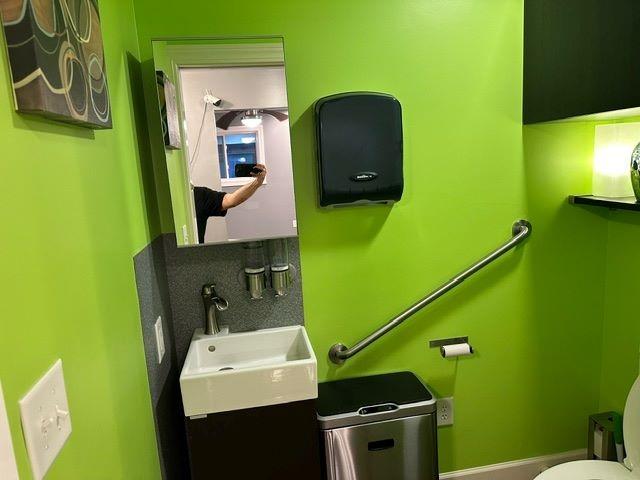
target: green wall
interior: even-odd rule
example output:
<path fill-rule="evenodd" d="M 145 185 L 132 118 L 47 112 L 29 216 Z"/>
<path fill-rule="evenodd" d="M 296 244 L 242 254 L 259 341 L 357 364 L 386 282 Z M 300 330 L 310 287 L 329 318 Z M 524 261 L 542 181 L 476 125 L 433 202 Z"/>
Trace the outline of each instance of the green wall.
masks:
<path fill-rule="evenodd" d="M 614 410 L 623 413 L 628 391 L 639 374 L 640 346 L 640 326 L 635 309 L 637 273 L 640 268 L 640 259 L 636 252 L 640 233 L 640 219 L 635 212 L 616 211 L 586 206 L 572 206 L 571 209 L 578 211 L 580 216 L 588 215 L 606 224 L 606 234 L 599 228 L 596 240 L 601 247 L 596 257 L 582 259 L 582 261 L 598 262 L 605 267 L 603 273 L 591 279 L 600 285 L 603 302 L 601 339 L 602 345 L 600 383 L 598 391 L 599 404 L 598 411 Z M 571 168 L 570 161 L 582 158 L 587 163 L 591 162 L 594 143 L 595 126 L 600 123 L 625 122 L 639 122 L 640 118 L 631 117 L 622 120 L 576 123 L 563 123 L 526 127 L 525 140 L 534 131 L 554 133 L 551 137 L 538 139 L 548 160 L 553 163 L 554 172 L 557 176 L 558 167 Z M 548 153 L 559 142 L 569 147 L 560 155 L 550 158 Z M 581 247 L 586 242 L 592 242 L 594 238 L 573 236 L 573 240 Z M 575 194 L 588 193 L 592 190 L 588 183 L 585 188 L 573 190 Z M 533 172 L 528 172 L 529 180 Z"/>
<path fill-rule="evenodd" d="M 604 274 L 603 246 L 607 235 L 606 219 L 566 204 L 566 195 L 590 190 L 590 148 L 582 144 L 588 125 L 521 127 L 522 0 L 389 2 L 364 0 L 311 2 L 247 0 L 240 16 L 238 4 L 200 0 L 186 0 L 178 6 L 166 0 L 135 0 L 137 25 L 142 59 L 151 59 L 151 38 L 173 36 L 284 35 L 305 299 L 305 321 L 319 360 L 320 377 L 325 379 L 397 370 L 413 370 L 430 383 L 439 395 L 456 397 L 456 426 L 440 430 L 442 471 L 585 447 L 586 416 L 598 409 Z M 393 94 L 403 103 L 406 189 L 402 201 L 391 208 L 377 206 L 325 211 L 317 209 L 312 106 L 319 97 L 349 90 L 374 90 Z M 534 224 L 534 234 L 526 247 L 518 249 L 339 369 L 326 361 L 327 348 L 337 340 L 351 344 L 508 237 L 512 220 L 528 216 Z M 426 346 L 429 339 L 467 334 L 478 351 L 473 359 L 444 360 Z M 164 232 L 173 230 L 170 214 L 161 207 Z M 163 179 L 163 159 L 155 156 L 156 174 Z M 158 201 L 169 204 L 165 186 Z"/>
<path fill-rule="evenodd" d="M 15 114 L 3 38 L 0 64 L 0 127 L 5 141 L 0 166 L 0 201 L 2 265 L 0 315 L 0 378 L 3 384 L 21 478 L 31 478 L 20 426 L 18 401 L 58 357 L 62 358 L 72 416 L 73 434 L 46 479 L 129 479 L 160 478 L 146 373 L 132 261 L 132 256 L 160 232 L 155 195 L 148 181 L 150 174 L 147 151 L 138 149 L 138 136 L 145 142 L 144 118 L 134 116 L 141 113 L 138 50 L 132 4 L 127 0 L 101 1 L 102 21 L 114 130 L 94 131 Z"/>
<path fill-rule="evenodd" d="M 606 248 L 605 307 L 602 342 L 602 367 L 600 397 L 600 411 L 612 410 L 623 412 L 629 389 L 639 374 L 640 346 L 640 324 L 636 307 L 638 295 L 637 290 L 637 274 L 640 269 L 640 257 L 637 252 L 640 236 L 640 218 L 636 212 L 612 211 L 604 213 L 608 219 L 608 230 Z M 627 122 L 640 122 L 640 118 L 636 117 L 623 120 Z M 595 214 L 604 214 L 595 208 L 588 208 Z"/>
<path fill-rule="evenodd" d="M 613 212 L 610 217 L 607 248 L 607 261 L 605 306 L 606 310 L 603 332 L 603 352 L 600 409 L 604 411 L 609 410 L 623 411 L 628 391 L 639 374 L 640 330 L 637 307 L 638 301 L 638 273 L 640 269 L 640 258 L 638 251 L 640 236 L 640 219 L 636 212 Z"/>
<path fill-rule="evenodd" d="M 152 172 L 146 147 L 146 120 L 139 93 L 141 71 L 152 72 L 150 38 L 161 36 L 285 35 L 296 190 L 303 268 L 306 324 L 318 356 L 321 379 L 406 369 L 416 371 L 439 395 L 456 397 L 455 426 L 440 430 L 442 471 L 585 447 L 585 417 L 601 408 L 621 409 L 630 383 L 638 372 L 638 329 L 633 314 L 634 235 L 640 226 L 634 215 L 568 206 L 566 194 L 589 192 L 593 123 L 521 126 L 522 0 L 389 2 L 363 0 L 312 2 L 246 0 L 240 17 L 237 4 L 186 0 L 177 7 L 167 0 L 134 0 L 137 23 L 129 0 L 101 2 L 114 129 L 96 132 L 22 116 L 13 113 L 7 65 L 3 54 L 0 88 L 0 127 L 8 137 L 0 164 L 3 266 L 0 348 L 0 369 L 21 475 L 29 479 L 16 402 L 58 356 L 63 359 L 73 418 L 73 434 L 48 478 L 159 478 L 159 474 L 131 257 L 161 231 L 174 230 L 162 146 L 154 145 Z M 321 96 L 351 90 L 375 90 L 396 94 L 404 108 L 406 190 L 403 200 L 393 207 L 365 207 L 323 212 L 316 205 L 312 104 Z M 338 369 L 325 360 L 326 349 L 337 340 L 351 344 L 506 238 L 512 220 L 529 217 L 535 232 L 527 243 Z M 426 346 L 430 338 L 467 334 L 478 351 L 472 359 L 444 360 Z"/>

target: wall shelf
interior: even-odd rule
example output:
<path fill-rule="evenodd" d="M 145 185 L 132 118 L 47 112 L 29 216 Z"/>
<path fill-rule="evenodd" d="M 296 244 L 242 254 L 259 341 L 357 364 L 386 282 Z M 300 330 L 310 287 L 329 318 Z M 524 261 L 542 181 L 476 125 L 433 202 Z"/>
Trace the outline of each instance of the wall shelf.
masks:
<path fill-rule="evenodd" d="M 616 198 L 599 197 L 597 196 L 587 195 L 575 196 L 569 196 L 569 202 L 573 204 L 590 205 L 604 207 L 612 209 L 628 210 L 633 211 L 640 211 L 640 203 L 636 200 L 635 196 Z"/>

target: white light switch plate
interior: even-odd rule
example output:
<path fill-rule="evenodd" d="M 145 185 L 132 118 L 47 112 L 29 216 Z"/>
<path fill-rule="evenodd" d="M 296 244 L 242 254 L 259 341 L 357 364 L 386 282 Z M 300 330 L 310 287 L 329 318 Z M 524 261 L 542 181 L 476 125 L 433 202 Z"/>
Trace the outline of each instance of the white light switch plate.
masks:
<path fill-rule="evenodd" d="M 161 363 L 165 353 L 165 347 L 162 322 L 162 319 L 159 315 L 155 323 L 155 332 L 157 348 L 158 361 L 159 365 Z"/>
<path fill-rule="evenodd" d="M 8 421 L 1 384 L 0 385 L 0 478 L 4 480 L 17 480 L 19 479 Z"/>
<path fill-rule="evenodd" d="M 19 402 L 23 432 L 33 475 L 36 480 L 41 480 L 61 450 L 72 431 L 70 414 L 65 387 L 61 360 L 57 360 L 53 366 Z"/>

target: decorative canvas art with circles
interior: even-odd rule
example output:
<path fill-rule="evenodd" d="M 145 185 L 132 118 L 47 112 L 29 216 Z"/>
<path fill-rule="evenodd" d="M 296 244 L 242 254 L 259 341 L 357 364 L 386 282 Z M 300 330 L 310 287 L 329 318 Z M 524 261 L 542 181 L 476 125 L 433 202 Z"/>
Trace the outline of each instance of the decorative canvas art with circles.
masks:
<path fill-rule="evenodd" d="M 0 8 L 11 70 L 16 108 L 19 112 L 36 114 L 62 121 L 97 129 L 111 128 L 112 124 L 99 12 L 97 0 L 0 0 Z"/>

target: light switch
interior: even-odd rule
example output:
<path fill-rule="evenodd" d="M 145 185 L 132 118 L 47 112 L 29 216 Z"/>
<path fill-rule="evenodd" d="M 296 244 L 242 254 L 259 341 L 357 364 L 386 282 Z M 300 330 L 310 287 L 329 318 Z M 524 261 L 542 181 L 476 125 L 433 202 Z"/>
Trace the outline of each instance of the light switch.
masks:
<path fill-rule="evenodd" d="M 155 322 L 155 332 L 157 348 L 157 353 L 158 363 L 161 363 L 165 353 L 165 347 L 163 331 L 162 319 L 160 315 Z"/>
<path fill-rule="evenodd" d="M 0 385 L 0 478 L 4 480 L 17 480 L 19 479 L 8 421 L 1 384 Z"/>
<path fill-rule="evenodd" d="M 53 366 L 19 402 L 23 432 L 33 475 L 36 480 L 42 479 L 61 450 L 72 431 L 70 414 L 65 387 L 61 360 L 57 360 Z"/>

